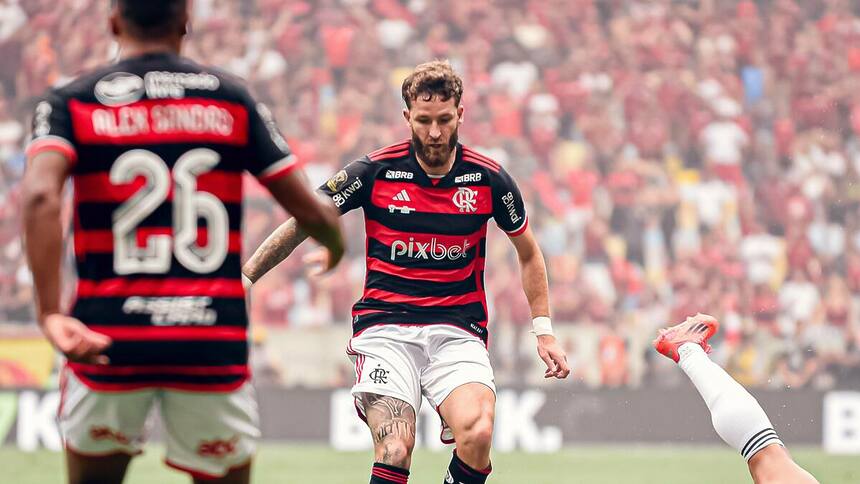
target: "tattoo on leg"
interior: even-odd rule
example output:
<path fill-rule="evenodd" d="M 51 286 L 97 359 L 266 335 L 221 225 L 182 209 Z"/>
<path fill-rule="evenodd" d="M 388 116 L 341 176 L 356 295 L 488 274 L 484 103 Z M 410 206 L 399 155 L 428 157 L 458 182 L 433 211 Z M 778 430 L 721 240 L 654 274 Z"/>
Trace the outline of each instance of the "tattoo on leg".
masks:
<path fill-rule="evenodd" d="M 408 403 L 392 397 L 373 394 L 366 394 L 362 398 L 368 421 L 372 425 L 371 429 L 375 445 L 381 442 L 388 436 L 392 436 L 398 439 L 403 439 L 411 442 L 415 436 L 415 422 L 416 418 L 414 410 Z"/>

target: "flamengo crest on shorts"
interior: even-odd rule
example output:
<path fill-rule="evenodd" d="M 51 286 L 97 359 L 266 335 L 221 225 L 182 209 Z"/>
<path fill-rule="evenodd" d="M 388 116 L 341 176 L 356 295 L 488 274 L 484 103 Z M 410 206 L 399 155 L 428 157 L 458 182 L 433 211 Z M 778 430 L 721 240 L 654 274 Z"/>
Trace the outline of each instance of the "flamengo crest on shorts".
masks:
<path fill-rule="evenodd" d="M 33 122 L 33 138 L 27 149 L 29 157 L 45 151 L 58 151 L 72 162 L 71 172 L 74 188 L 74 249 L 79 280 L 72 314 L 96 331 L 109 335 L 114 341 L 108 352 L 110 366 L 70 365 L 82 382 L 99 391 L 157 387 L 207 391 L 228 391 L 238 388 L 248 377 L 247 318 L 240 270 L 242 191 L 242 175 L 246 170 L 265 183 L 287 174 L 296 167 L 296 161 L 265 105 L 256 103 L 240 82 L 229 75 L 169 53 L 155 53 L 127 59 L 87 74 L 64 87 L 53 90 L 36 107 Z"/>
<path fill-rule="evenodd" d="M 331 197 L 342 214 L 360 207 L 364 212 L 367 239 L 366 282 L 363 297 L 353 306 L 353 324 L 355 334 L 377 324 L 450 324 L 465 329 L 487 342 L 487 310 L 483 280 L 487 224 L 492 217 L 503 231 L 512 236 L 521 235 L 527 228 L 527 218 L 522 197 L 514 181 L 498 163 L 459 143 L 452 170 L 442 179 L 431 180 L 418 164 L 410 140 L 406 140 L 376 151 L 348 165 L 320 187 L 320 191 Z"/>

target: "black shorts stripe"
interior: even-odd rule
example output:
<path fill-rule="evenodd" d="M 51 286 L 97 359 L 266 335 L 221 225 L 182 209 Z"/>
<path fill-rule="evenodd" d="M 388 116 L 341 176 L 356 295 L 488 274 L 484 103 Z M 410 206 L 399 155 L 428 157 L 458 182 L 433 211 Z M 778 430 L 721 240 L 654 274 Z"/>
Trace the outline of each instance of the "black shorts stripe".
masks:
<path fill-rule="evenodd" d="M 110 359 L 112 366 L 162 365 L 185 366 L 243 365 L 247 363 L 248 355 L 248 343 L 243 341 L 114 341 L 105 353 Z"/>
<path fill-rule="evenodd" d="M 426 259 L 418 258 L 410 258 L 404 255 L 396 257 L 394 262 L 391 258 L 391 248 L 375 239 L 368 237 L 367 256 L 405 268 L 438 269 L 461 269 L 470 265 L 478 254 L 477 247 L 471 247 L 465 252 L 466 257 L 460 258 L 453 260 L 446 258 L 441 260 L 437 260 L 430 257 Z M 481 248 L 485 245 L 485 239 L 482 239 Z"/>
<path fill-rule="evenodd" d="M 72 315 L 87 324 L 99 326 L 138 326 L 147 327 L 153 325 L 153 318 L 151 314 L 127 313 L 122 309 L 128 298 L 126 297 L 93 297 L 91 298 L 78 298 L 72 310 Z M 210 298 L 210 302 L 205 308 L 214 312 L 215 319 L 212 326 L 247 327 L 248 323 L 245 300 L 241 298 Z M 178 325 L 182 324 L 210 322 L 211 321 L 191 321 L 191 319 L 201 319 L 188 315 L 185 320 L 155 321 L 161 324 L 174 323 Z M 186 298 L 160 297 L 155 299 L 163 300 L 169 304 L 170 300 L 190 300 Z"/>

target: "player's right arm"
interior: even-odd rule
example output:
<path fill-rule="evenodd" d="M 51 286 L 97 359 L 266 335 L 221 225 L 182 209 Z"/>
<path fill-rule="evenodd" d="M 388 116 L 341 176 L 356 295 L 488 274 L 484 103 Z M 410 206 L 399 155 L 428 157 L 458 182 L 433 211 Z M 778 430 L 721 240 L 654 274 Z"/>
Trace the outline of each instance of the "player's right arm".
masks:
<path fill-rule="evenodd" d="M 341 230 L 338 211 L 329 203 L 318 199 L 306 185 L 306 179 L 302 172 L 295 156 L 280 132 L 269 110 L 264 104 L 255 102 L 248 93 L 243 93 L 246 107 L 248 111 L 249 143 L 249 156 L 247 168 L 264 185 L 283 208 L 292 215 L 296 228 L 300 227 L 305 237 L 310 236 L 319 242 L 328 252 L 326 270 L 333 268 L 342 258 L 345 247 Z M 264 273 L 253 271 L 254 277 L 249 277 L 252 282 Z"/>
<path fill-rule="evenodd" d="M 252 284 L 289 256 L 308 236 L 299 226 L 295 218 L 290 218 L 265 239 L 246 263 L 242 266 L 242 273 Z"/>
<path fill-rule="evenodd" d="M 245 267 L 253 262 L 256 269 L 252 271 L 253 277 L 243 270 L 246 276 L 253 282 L 285 258 L 304 240 L 309 236 L 316 240 L 327 249 L 328 256 L 324 267 L 326 271 L 335 267 L 342 257 L 345 249 L 339 219 L 339 213 L 329 200 L 323 200 L 315 196 L 305 183 L 302 177 L 296 172 L 273 181 L 266 186 L 274 197 L 293 217 L 285 223 L 268 238 L 264 242 Z M 257 255 L 266 246 L 265 254 L 272 254 L 272 249 L 284 254 L 281 258 Z"/>
<path fill-rule="evenodd" d="M 107 357 L 101 354 L 111 343 L 110 338 L 90 330 L 80 321 L 62 314 L 60 310 L 61 276 L 61 265 L 63 241 L 61 210 L 63 187 L 75 157 L 74 147 L 69 140 L 71 136 L 67 113 L 63 104 L 54 99 L 40 103 L 36 111 L 33 130 L 34 137 L 27 151 L 27 166 L 22 184 L 23 200 L 24 244 L 34 282 L 38 320 L 41 329 L 50 343 L 72 361 L 92 363 L 107 363 Z"/>
<path fill-rule="evenodd" d="M 288 220 L 282 224 L 268 237 L 264 241 L 245 264 L 242 269 L 243 274 L 253 283 L 289 256 L 308 236 L 306 229 L 295 217 Z M 343 214 L 362 205 L 369 184 L 367 175 L 370 167 L 367 161 L 362 159 L 351 163 L 334 175 L 319 188 L 319 192 L 331 198 L 335 204 L 337 214 Z M 331 265 L 331 261 L 321 260 L 323 267 L 328 269 Z"/>

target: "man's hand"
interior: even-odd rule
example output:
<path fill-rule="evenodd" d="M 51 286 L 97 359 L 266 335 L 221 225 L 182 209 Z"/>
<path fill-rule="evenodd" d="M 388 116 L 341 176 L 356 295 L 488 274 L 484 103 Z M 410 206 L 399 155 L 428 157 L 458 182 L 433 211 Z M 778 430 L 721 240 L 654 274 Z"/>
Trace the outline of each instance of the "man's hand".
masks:
<path fill-rule="evenodd" d="M 331 271 L 337 264 L 342 257 L 343 253 L 338 254 L 324 248 L 319 249 L 307 254 L 303 257 L 303 261 L 308 268 L 308 275 L 312 277 L 319 277 Z"/>
<path fill-rule="evenodd" d="M 324 195 L 317 196 L 305 185 L 306 179 L 299 171 L 270 182 L 267 187 L 282 207 L 292 215 L 296 223 L 291 225 L 283 225 L 271 235 L 255 253 L 252 259 L 258 259 L 258 252 L 262 252 L 258 260 L 252 265 L 260 267 L 247 273 L 254 282 L 271 268 L 282 260 L 305 238 L 309 236 L 316 240 L 330 251 L 326 271 L 334 267 L 343 257 L 345 247 L 339 218 L 341 214 L 330 198 Z M 267 250 L 264 246 L 271 242 L 275 250 L 272 255 L 266 255 Z"/>
<path fill-rule="evenodd" d="M 66 356 L 70 361 L 83 363 L 98 364 L 109 364 L 109 358 L 101 353 L 111 345 L 112 341 L 108 336 L 93 331 L 88 328 L 79 320 L 55 312 L 44 317 L 41 326 L 46 337 L 54 347 Z"/>
<path fill-rule="evenodd" d="M 569 375 L 570 371 L 565 352 L 558 344 L 554 335 L 539 335 L 537 338 L 537 347 L 540 358 L 544 361 L 547 366 L 545 373 L 545 378 L 549 378 L 554 377 L 558 379 L 564 379 Z"/>

